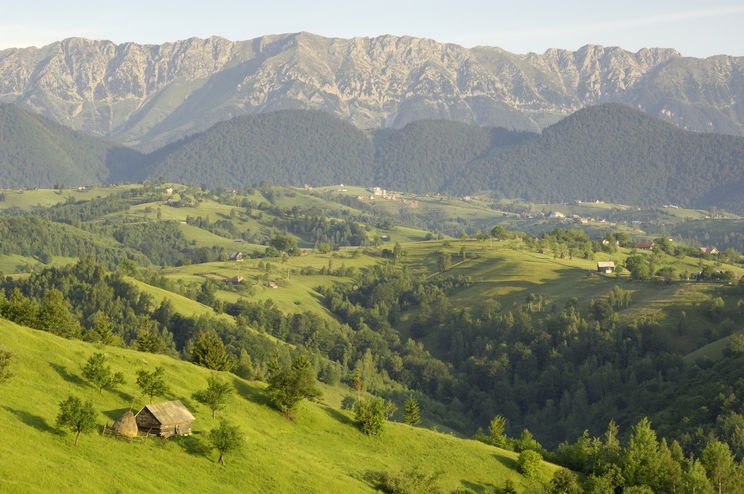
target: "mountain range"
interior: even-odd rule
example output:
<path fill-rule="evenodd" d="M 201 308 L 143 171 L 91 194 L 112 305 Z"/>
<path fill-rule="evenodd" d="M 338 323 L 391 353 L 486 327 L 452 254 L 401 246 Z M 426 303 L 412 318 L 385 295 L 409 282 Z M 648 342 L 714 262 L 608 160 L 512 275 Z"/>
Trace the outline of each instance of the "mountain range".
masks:
<path fill-rule="evenodd" d="M 0 188 L 128 182 L 161 177 L 170 181 L 214 187 L 235 188 L 266 181 L 282 185 L 326 185 L 342 183 L 382 187 L 417 193 L 443 193 L 461 195 L 485 192 L 508 198 L 523 198 L 537 203 L 596 199 L 645 206 L 668 204 L 699 208 L 717 207 L 744 213 L 744 137 L 687 131 L 622 104 L 610 103 L 585 108 L 537 133 L 476 126 L 444 120 L 411 122 L 401 129 L 362 130 L 325 112 L 314 110 L 288 110 L 236 117 L 147 154 L 77 132 L 12 105 L 0 105 Z"/>
<path fill-rule="evenodd" d="M 15 48 L 0 51 L 0 102 L 15 103 L 76 130 L 149 151 L 236 116 L 290 109 L 320 109 L 361 128 L 401 128 L 415 120 L 453 120 L 480 126 L 537 131 L 586 106 L 609 102 L 621 102 L 689 130 L 744 135 L 744 58 L 721 55 L 704 59 L 684 57 L 674 49 L 645 49 L 632 53 L 620 48 L 588 45 L 574 51 L 551 49 L 542 54 L 514 54 L 495 47 L 466 48 L 422 38 L 389 36 L 350 39 L 328 38 L 306 33 L 265 36 L 247 41 L 231 41 L 217 37 L 148 45 L 71 38 L 39 48 Z"/>

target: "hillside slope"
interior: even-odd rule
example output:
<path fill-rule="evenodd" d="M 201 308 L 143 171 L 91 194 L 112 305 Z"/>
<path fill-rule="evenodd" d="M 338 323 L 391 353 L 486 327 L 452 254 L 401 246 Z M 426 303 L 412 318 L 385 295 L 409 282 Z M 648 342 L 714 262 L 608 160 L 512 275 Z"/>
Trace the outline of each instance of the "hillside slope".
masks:
<path fill-rule="evenodd" d="M 535 131 L 584 106 L 611 101 L 623 102 L 691 130 L 742 134 L 744 127 L 741 108 L 743 57 L 718 56 L 702 59 L 683 57 L 674 49 L 650 48 L 633 53 L 620 48 L 588 45 L 575 51 L 551 49 L 543 53 L 514 54 L 496 47 L 465 47 L 416 37 L 387 35 L 371 38 L 328 38 L 308 33 L 267 35 L 244 42 L 215 37 L 149 45 L 71 38 L 42 47 L 0 50 L 0 101 L 15 102 L 73 128 L 151 150 L 234 116 L 288 109 L 314 109 L 327 111 L 362 128 L 399 127 L 420 119 L 449 119 L 478 125 Z"/>
<path fill-rule="evenodd" d="M 670 203 L 690 207 L 706 207 L 724 203 L 739 210 L 744 206 L 739 189 L 731 186 L 744 180 L 744 139 L 732 136 L 687 132 L 631 108 L 617 104 L 606 104 L 581 110 L 545 130 L 542 134 L 517 145 L 494 148 L 486 157 L 471 164 L 447 190 L 467 194 L 477 190 L 493 190 L 505 197 L 520 197 L 534 201 L 557 202 L 598 199 L 646 206 Z"/>
<path fill-rule="evenodd" d="M 138 176 L 137 166 L 142 157 L 136 151 L 76 132 L 69 128 L 24 110 L 15 105 L 0 104 L 0 184 L 0 188 L 23 187 L 51 187 L 58 184 L 70 186 L 124 180 L 136 180 Z"/>
<path fill-rule="evenodd" d="M 320 403 L 303 405 L 296 423 L 287 420 L 267 405 L 260 383 L 248 382 L 227 374 L 221 376 L 233 382 L 237 393 L 224 415 L 246 434 L 245 450 L 228 457 L 225 468 L 216 465 L 216 455 L 206 445 L 206 432 L 217 424 L 208 411 L 192 399 L 193 392 L 206 386 L 209 370 L 166 357 L 110 347 L 100 348 L 81 342 L 67 340 L 0 320 L 0 340 L 4 349 L 14 352 L 13 378 L 0 386 L 0 454 L 4 460 L 0 464 L 3 492 L 15 493 L 58 492 L 73 489 L 77 492 L 247 492 L 374 492 L 373 486 L 363 479 L 368 471 L 389 471 L 417 467 L 426 473 L 444 472 L 439 483 L 443 489 L 501 487 L 506 479 L 514 480 L 519 491 L 524 490 L 523 478 L 515 472 L 517 455 L 486 445 L 392 422 L 380 439 L 370 439 L 358 432 L 351 423 L 349 414 Z M 121 441 L 94 433 L 82 436 L 79 447 L 73 447 L 71 435 L 58 432 L 54 426 L 58 403 L 72 393 L 94 402 L 99 426 L 110 424 L 129 407 L 136 409 L 145 403 L 133 384 L 135 370 L 164 366 L 171 389 L 168 399 L 181 399 L 196 415 L 193 436 L 167 440 L 149 439 L 143 442 Z M 127 381 L 120 391 L 99 394 L 79 378 L 81 365 L 94 351 L 105 351 L 114 369 L 123 372 Z M 548 479 L 555 467 L 544 463 L 540 472 L 543 480 Z"/>

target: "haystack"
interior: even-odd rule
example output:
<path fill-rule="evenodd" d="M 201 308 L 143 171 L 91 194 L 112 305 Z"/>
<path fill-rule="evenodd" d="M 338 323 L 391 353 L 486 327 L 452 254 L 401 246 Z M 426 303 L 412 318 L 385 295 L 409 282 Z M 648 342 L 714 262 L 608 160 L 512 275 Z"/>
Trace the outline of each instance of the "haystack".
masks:
<path fill-rule="evenodd" d="M 138 428 L 135 416 L 131 410 L 127 410 L 113 425 L 112 428 L 115 434 L 125 437 L 130 438 L 136 437 L 138 433 Z"/>

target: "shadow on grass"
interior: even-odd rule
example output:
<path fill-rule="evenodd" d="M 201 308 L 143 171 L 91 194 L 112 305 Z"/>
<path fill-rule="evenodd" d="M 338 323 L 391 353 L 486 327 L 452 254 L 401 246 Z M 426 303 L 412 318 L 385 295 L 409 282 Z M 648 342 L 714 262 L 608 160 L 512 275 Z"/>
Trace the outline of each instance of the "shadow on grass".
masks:
<path fill-rule="evenodd" d="M 193 435 L 177 437 L 172 439 L 184 452 L 191 455 L 208 457 L 211 452 L 211 448 L 206 444 L 196 435 L 197 433 L 191 434 Z"/>
<path fill-rule="evenodd" d="M 517 460 L 510 458 L 506 456 L 495 454 L 494 458 L 507 468 L 511 470 L 518 471 L 519 466 Z"/>
<path fill-rule="evenodd" d="M 79 386 L 89 386 L 89 384 L 87 383 L 78 376 L 68 372 L 65 367 L 55 363 L 48 364 L 66 381 L 70 383 L 75 384 Z"/>
<path fill-rule="evenodd" d="M 103 414 L 114 422 L 120 418 L 126 411 L 131 409 L 128 407 L 124 407 L 126 408 L 122 408 L 105 411 L 102 412 Z M 132 412 L 136 414 L 136 411 L 132 409 Z"/>
<path fill-rule="evenodd" d="M 50 426 L 43 417 L 35 415 L 23 410 L 20 410 L 5 406 L 4 408 L 17 417 L 25 424 L 34 428 L 42 432 L 48 432 L 56 434 L 59 434 L 59 431 Z"/>
<path fill-rule="evenodd" d="M 133 407 L 135 398 L 134 396 L 127 393 L 118 389 L 115 389 L 111 390 L 107 390 L 115 394 L 123 401 L 130 404 L 130 408 L 131 406 L 133 410 L 134 411 Z"/>
<path fill-rule="evenodd" d="M 255 403 L 272 407 L 271 403 L 265 393 L 260 389 L 247 384 L 238 379 L 233 379 L 233 384 L 239 396 Z"/>
<path fill-rule="evenodd" d="M 465 480 L 461 480 L 461 484 L 465 487 L 477 493 L 487 493 L 500 492 L 495 485 L 490 483 L 486 483 L 474 482 Z"/>
<path fill-rule="evenodd" d="M 331 407 L 326 406 L 322 406 L 323 410 L 332 418 L 344 424 L 353 425 L 353 421 L 346 415 L 342 413 L 338 410 Z"/>

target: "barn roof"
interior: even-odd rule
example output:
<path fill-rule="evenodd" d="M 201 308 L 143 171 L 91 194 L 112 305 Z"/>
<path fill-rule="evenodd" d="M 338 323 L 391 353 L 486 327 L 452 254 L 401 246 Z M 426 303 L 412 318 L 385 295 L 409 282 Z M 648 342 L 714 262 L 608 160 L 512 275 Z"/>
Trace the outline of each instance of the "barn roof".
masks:
<path fill-rule="evenodd" d="M 165 425 L 170 424 L 174 424 L 193 421 L 195 418 L 183 404 L 177 400 L 164 402 L 154 404 L 146 405 L 143 410 L 147 409 L 161 424 Z"/>
<path fill-rule="evenodd" d="M 601 261 L 597 262 L 597 268 L 602 268 L 604 267 L 609 268 L 609 267 L 613 268 L 615 267 L 615 263 L 612 261 Z"/>

